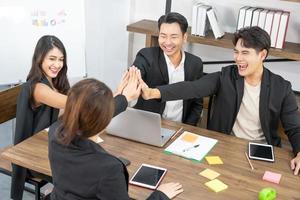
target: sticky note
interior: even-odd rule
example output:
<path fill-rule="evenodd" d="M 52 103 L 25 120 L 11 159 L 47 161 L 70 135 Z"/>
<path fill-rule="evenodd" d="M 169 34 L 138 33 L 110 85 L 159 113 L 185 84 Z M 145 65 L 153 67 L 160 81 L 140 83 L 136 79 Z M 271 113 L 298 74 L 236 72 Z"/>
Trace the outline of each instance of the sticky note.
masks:
<path fill-rule="evenodd" d="M 215 180 L 212 180 L 208 182 L 205 183 L 205 185 L 211 189 L 216 192 L 219 192 L 224 190 L 228 188 L 228 186 L 221 181 L 217 179 L 213 179 Z"/>
<path fill-rule="evenodd" d="M 210 165 L 219 164 L 223 164 L 223 162 L 219 156 L 209 156 L 205 157 L 205 158 Z"/>
<path fill-rule="evenodd" d="M 186 131 L 185 135 L 180 139 L 186 142 L 193 143 L 198 139 L 198 136 L 194 134 L 187 132 Z"/>
<path fill-rule="evenodd" d="M 280 180 L 282 175 L 280 174 L 268 171 L 265 171 L 264 175 L 263 176 L 263 180 L 264 180 L 274 183 L 279 184 Z"/>
<path fill-rule="evenodd" d="M 210 169 L 206 169 L 204 170 L 198 174 L 211 180 L 212 180 L 216 178 L 220 175 L 219 173 L 214 171 Z"/>

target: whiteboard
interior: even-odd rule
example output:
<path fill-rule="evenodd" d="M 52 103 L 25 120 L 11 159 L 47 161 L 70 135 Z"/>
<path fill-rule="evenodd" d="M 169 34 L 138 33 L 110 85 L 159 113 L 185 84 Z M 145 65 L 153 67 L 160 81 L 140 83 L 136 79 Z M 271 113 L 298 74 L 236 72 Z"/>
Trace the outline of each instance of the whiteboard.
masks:
<path fill-rule="evenodd" d="M 39 38 L 44 35 L 55 35 L 64 43 L 67 54 L 68 77 L 82 77 L 86 75 L 85 48 L 85 5 L 84 0 L 11 0 L 0 0 L 0 25 L 1 29 L 0 34 L 0 84 L 11 84 L 25 81 L 31 67 L 31 62 L 35 46 Z"/>

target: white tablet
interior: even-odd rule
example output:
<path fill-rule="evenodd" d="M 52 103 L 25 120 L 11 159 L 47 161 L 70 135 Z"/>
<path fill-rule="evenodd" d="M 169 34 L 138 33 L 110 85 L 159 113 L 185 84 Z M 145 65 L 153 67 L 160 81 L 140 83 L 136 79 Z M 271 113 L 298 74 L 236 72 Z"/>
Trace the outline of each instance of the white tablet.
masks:
<path fill-rule="evenodd" d="M 135 173 L 130 180 L 129 183 L 132 184 L 148 188 L 152 189 L 156 189 L 160 183 L 167 171 L 167 169 L 151 165 L 146 164 L 142 164 L 138 170 Z"/>
<path fill-rule="evenodd" d="M 265 161 L 274 162 L 275 159 L 274 158 L 273 146 L 272 145 L 249 142 L 249 154 L 248 154 L 250 159 L 254 159 L 261 160 Z"/>

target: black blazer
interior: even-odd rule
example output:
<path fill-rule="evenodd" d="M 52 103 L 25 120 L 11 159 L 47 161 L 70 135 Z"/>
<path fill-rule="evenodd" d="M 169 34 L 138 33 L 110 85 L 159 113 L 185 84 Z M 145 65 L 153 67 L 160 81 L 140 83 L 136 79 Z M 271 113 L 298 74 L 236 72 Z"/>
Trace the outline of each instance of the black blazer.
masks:
<path fill-rule="evenodd" d="M 232 65 L 222 68 L 221 72 L 212 73 L 207 75 L 202 78 L 192 82 L 183 82 L 165 86 L 158 87 L 161 93 L 161 100 L 164 101 L 180 99 L 198 98 L 208 96 L 215 94 L 214 107 L 212 115 L 207 129 L 213 130 L 227 134 L 231 134 L 235 120 L 237 116 L 242 99 L 244 90 L 244 78 L 239 75 L 236 65 Z M 294 153 L 300 152 L 300 117 L 298 113 L 298 108 L 294 94 L 292 90 L 290 82 L 286 81 L 281 77 L 264 68 L 261 86 L 259 110 L 260 120 L 262 129 L 268 143 L 277 146 L 281 146 L 281 139 L 278 133 L 279 120 L 281 120 L 284 129 L 292 145 Z"/>
<path fill-rule="evenodd" d="M 133 65 L 140 69 L 142 77 L 146 84 L 150 87 L 155 87 L 169 84 L 168 70 L 164 55 L 162 50 L 158 47 L 152 47 L 150 48 L 144 48 L 138 52 L 135 60 Z M 194 99 L 183 100 L 183 109 L 182 122 L 192 125 L 196 125 L 200 117 L 202 110 L 202 98 L 194 98 Z M 198 79 L 203 76 L 203 67 L 202 62 L 200 58 L 189 53 L 185 52 L 185 60 L 184 65 L 185 81 L 190 81 Z M 144 100 L 141 96 L 134 107 L 140 109 L 162 114 L 165 108 L 165 102 L 161 102 L 156 100 Z"/>
<path fill-rule="evenodd" d="M 30 99 L 31 81 L 29 81 L 23 84 L 17 101 L 16 124 L 14 141 L 14 145 L 15 145 L 30 137 L 34 134 L 48 127 L 57 120 L 59 110 L 43 104 L 37 108 L 33 109 L 30 103 Z M 13 164 L 12 167 L 11 197 L 11 199 L 17 200 L 21 200 L 22 198 L 24 188 L 25 180 L 27 176 L 27 170 L 24 168 Z M 47 85 L 51 87 L 50 83 L 48 82 L 47 78 L 44 77 L 41 82 L 42 83 Z"/>
<path fill-rule="evenodd" d="M 87 139 L 76 138 L 67 146 L 61 144 L 57 139 L 57 135 L 63 134 L 63 130 L 57 133 L 57 128 L 61 125 L 60 120 L 51 126 L 49 132 L 49 157 L 53 180 L 54 188 L 51 194 L 51 200 L 114 200 L 129 200 L 128 191 L 128 173 L 124 164 L 116 157 L 108 153 L 99 145 Z M 154 191 L 147 199 L 167 200 L 169 199 L 165 194 L 159 191 Z"/>

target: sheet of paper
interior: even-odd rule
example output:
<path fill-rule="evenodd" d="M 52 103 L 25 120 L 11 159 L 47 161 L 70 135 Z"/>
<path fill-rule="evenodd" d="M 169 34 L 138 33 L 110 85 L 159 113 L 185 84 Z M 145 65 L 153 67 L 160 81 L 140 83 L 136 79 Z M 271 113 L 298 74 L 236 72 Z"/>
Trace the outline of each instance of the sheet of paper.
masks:
<path fill-rule="evenodd" d="M 100 136 L 97 136 L 96 143 L 100 143 L 104 141 Z"/>
<path fill-rule="evenodd" d="M 186 158 L 195 160 L 200 162 L 204 157 L 213 147 L 217 142 L 217 140 L 215 139 L 202 136 L 189 132 L 186 131 L 178 137 L 174 142 L 165 149 L 165 152 L 170 153 L 172 153 Z"/>
<path fill-rule="evenodd" d="M 281 174 L 268 171 L 265 171 L 264 175 L 263 176 L 263 180 L 264 180 L 274 183 L 279 184 L 280 180 L 282 175 Z"/>
<path fill-rule="evenodd" d="M 205 158 L 210 165 L 220 164 L 224 164 L 223 163 L 222 159 L 218 156 L 206 156 Z"/>
<path fill-rule="evenodd" d="M 212 180 L 216 178 L 220 175 L 219 173 L 214 171 L 210 169 L 206 169 L 204 170 L 198 174 L 211 180 Z"/>
<path fill-rule="evenodd" d="M 221 181 L 217 179 L 215 179 L 210 181 L 204 184 L 211 189 L 216 192 L 219 192 L 224 190 L 228 188 L 228 186 Z"/>

